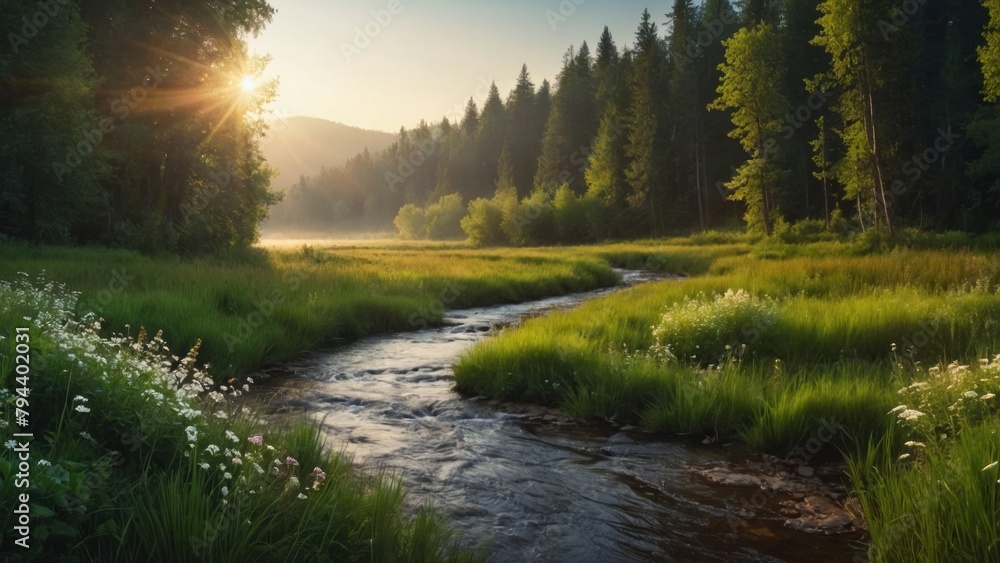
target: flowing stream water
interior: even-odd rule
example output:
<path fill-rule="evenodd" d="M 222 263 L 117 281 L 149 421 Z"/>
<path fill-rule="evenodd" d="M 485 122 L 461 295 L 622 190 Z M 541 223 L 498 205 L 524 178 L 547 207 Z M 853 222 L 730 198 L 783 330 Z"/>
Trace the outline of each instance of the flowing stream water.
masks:
<path fill-rule="evenodd" d="M 281 368 L 281 376 L 265 379 L 261 388 L 276 416 L 305 414 L 322 421 L 332 447 L 342 448 L 367 467 L 390 469 L 404 481 L 410 503 L 431 503 L 459 534 L 464 546 L 486 545 L 493 561 L 852 561 L 863 556 L 855 535 L 817 535 L 790 528 L 777 509 L 786 493 L 769 493 L 767 507 L 755 509 L 750 497 L 762 490 L 754 478 L 738 473 L 760 460 L 732 446 L 702 446 L 695 441 L 652 436 L 631 428 L 617 429 L 607 425 L 578 425 L 540 409 L 513 408 L 461 396 L 454 391 L 451 366 L 461 353 L 476 342 L 526 317 L 576 305 L 583 301 L 616 290 L 620 287 L 518 304 L 449 311 L 443 327 L 367 338 L 341 347 L 313 352 Z M 648 273 L 622 272 L 624 286 L 652 279 Z M 726 483 L 705 478 L 704 471 L 737 471 Z"/>

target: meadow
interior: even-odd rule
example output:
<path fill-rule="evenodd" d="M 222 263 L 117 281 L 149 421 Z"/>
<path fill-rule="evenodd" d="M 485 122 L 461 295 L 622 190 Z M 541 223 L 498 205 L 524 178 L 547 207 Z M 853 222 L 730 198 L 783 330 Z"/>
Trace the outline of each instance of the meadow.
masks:
<path fill-rule="evenodd" d="M 530 320 L 470 349 L 454 369 L 460 392 L 557 407 L 581 419 L 638 425 L 655 432 L 740 441 L 755 450 L 788 457 L 823 424 L 838 430 L 821 457 L 849 461 L 855 495 L 864 509 L 874 560 L 996 560 L 1000 503 L 998 420 L 1000 264 L 993 250 L 963 250 L 968 241 L 941 237 L 893 250 L 859 242 L 822 241 L 805 244 L 763 241 L 742 234 L 710 233 L 691 237 L 589 246 L 521 249 L 476 249 L 455 242 L 435 245 L 383 242 L 262 250 L 215 258 L 154 257 L 106 249 L 0 246 L 0 365 L 3 420 L 11 427 L 18 407 L 30 412 L 32 546 L 25 560 L 47 560 L 71 550 L 88 560 L 254 559 L 407 561 L 482 560 L 485 553 L 458 549 L 453 531 L 429 508 L 406 508 L 404 491 L 395 477 L 353 464 L 309 425 L 276 426 L 237 399 L 253 385 L 252 373 L 310 349 L 371 334 L 435 326 L 446 309 L 519 301 L 613 285 L 618 279 L 612 267 L 656 270 L 685 276 L 680 280 L 649 283 L 588 302 L 576 309 Z M 15 538 L 17 443 L 0 450 L 5 550 Z M 30 379 L 18 381 L 18 326 L 30 327 Z"/>
<path fill-rule="evenodd" d="M 986 561 L 1000 558 L 1000 444 L 997 395 L 1000 391 L 1000 258 L 995 252 L 954 249 L 873 249 L 857 243 L 835 242 L 789 245 L 773 241 L 741 246 L 688 241 L 683 247 L 652 247 L 648 264 L 672 271 L 682 265 L 690 275 L 687 279 L 647 284 L 585 303 L 575 310 L 535 318 L 469 350 L 456 365 L 457 388 L 465 393 L 558 407 L 582 419 L 640 426 L 652 432 L 740 442 L 753 450 L 800 462 L 847 459 L 855 496 L 863 507 L 874 561 Z M 834 447 L 802 456 L 807 439 L 832 426 Z M 636 264 L 633 245 L 600 251 L 610 261 Z"/>

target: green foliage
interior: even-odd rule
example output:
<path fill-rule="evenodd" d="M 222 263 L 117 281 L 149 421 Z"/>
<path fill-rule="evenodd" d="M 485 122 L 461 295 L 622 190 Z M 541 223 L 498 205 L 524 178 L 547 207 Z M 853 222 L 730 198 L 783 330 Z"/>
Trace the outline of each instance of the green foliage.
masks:
<path fill-rule="evenodd" d="M 427 238 L 427 223 L 425 210 L 412 204 L 406 204 L 400 210 L 394 222 L 401 238 L 405 240 L 417 240 Z"/>
<path fill-rule="evenodd" d="M 779 88 L 786 76 L 780 52 L 773 47 L 781 39 L 771 24 L 763 23 L 752 29 L 743 28 L 724 43 L 726 47 L 726 62 L 719 67 L 723 74 L 721 83 L 718 89 L 719 97 L 710 107 L 720 110 L 733 109 L 732 120 L 735 128 L 729 135 L 739 140 L 750 159 L 738 169 L 737 174 L 726 186 L 732 191 L 729 198 L 746 203 L 747 208 L 745 218 L 750 228 L 761 227 L 769 237 L 772 230 L 772 216 L 776 211 L 777 188 L 783 184 L 785 174 L 774 165 L 771 153 L 776 152 L 777 138 L 783 126 L 783 121 L 790 104 Z"/>
<path fill-rule="evenodd" d="M 29 550 L 17 549 L 24 560 L 51 561 L 71 557 L 107 561 L 208 559 L 213 561 L 282 560 L 479 560 L 478 554 L 457 549 L 448 531 L 427 510 L 416 514 L 403 507 L 404 492 L 397 480 L 383 475 L 367 476 L 340 454 L 330 452 L 317 425 L 282 426 L 244 409 L 235 400 L 253 381 L 219 387 L 195 365 L 197 347 L 179 361 L 159 336 L 101 338 L 93 313 L 78 321 L 73 314 L 76 295 L 57 284 L 21 279 L 14 283 L 0 282 L 0 319 L 15 326 L 10 314 L 31 309 L 31 321 L 15 321 L 30 326 L 32 357 L 30 381 L 31 424 L 30 487 L 31 534 Z M 12 531 L 23 487 L 14 483 L 22 459 L 8 446 L 0 454 L 0 503 L 4 528 Z M 0 413 L 9 421 L 21 396 L 12 366 L 13 340 L 0 341 Z M 5 552 L 14 553 L 11 535 L 5 535 Z"/>
<path fill-rule="evenodd" d="M 47 21 L 44 31 L 28 38 L 15 31 L 26 27 L 40 7 L 35 3 L 17 1 L 6 4 L 0 19 L 0 26 L 10 44 L 0 57 L 0 73 L 5 77 L 0 86 L 0 159 L 0 233 L 37 242 L 62 243 L 74 240 L 76 230 L 97 218 L 109 154 L 99 141 L 104 137 L 93 109 L 92 91 L 98 85 L 85 44 L 87 29 L 82 20 L 76 3 L 63 4 Z"/>
<path fill-rule="evenodd" d="M 463 238 L 460 222 L 465 212 L 465 207 L 462 202 L 461 196 L 457 194 L 452 194 L 443 197 L 426 208 L 427 238 L 434 240 L 455 240 Z"/>
<path fill-rule="evenodd" d="M 493 199 L 479 198 L 470 202 L 467 215 L 461 219 L 460 224 L 469 241 L 476 246 L 489 246 L 501 244 L 505 239 L 501 224 L 503 220 L 503 211 Z"/>
<path fill-rule="evenodd" d="M 983 0 L 983 5 L 989 10 L 989 20 L 986 25 L 983 35 L 987 43 L 978 48 L 978 59 L 981 65 L 984 78 L 983 94 L 987 102 L 995 103 L 1000 96 L 1000 3 L 996 0 Z"/>
<path fill-rule="evenodd" d="M 593 208 L 598 207 L 590 204 L 594 201 L 588 196 L 578 197 L 567 185 L 563 185 L 556 192 L 553 201 L 553 212 L 556 232 L 561 240 L 568 241 L 578 241 L 592 239 L 592 232 L 593 222 L 590 213 Z"/>
<path fill-rule="evenodd" d="M 777 319 L 777 306 L 772 298 L 752 296 L 742 289 L 735 291 L 731 289 L 722 294 L 713 296 L 709 301 L 703 293 L 666 308 L 652 332 L 654 343 L 650 349 L 652 354 L 667 359 L 706 364 L 723 362 L 726 358 L 741 357 L 747 353 L 747 346 L 760 344 L 762 339 L 771 340 L 774 336 L 772 331 Z"/>

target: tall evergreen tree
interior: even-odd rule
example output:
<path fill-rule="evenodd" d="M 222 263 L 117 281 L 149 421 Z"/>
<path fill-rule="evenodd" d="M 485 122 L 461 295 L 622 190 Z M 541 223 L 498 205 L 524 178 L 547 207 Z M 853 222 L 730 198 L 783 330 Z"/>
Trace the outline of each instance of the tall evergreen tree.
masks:
<path fill-rule="evenodd" d="M 476 144 L 477 158 L 479 165 L 479 175 L 476 181 L 476 188 L 478 195 L 484 196 L 491 193 L 497 177 L 497 163 L 503 150 L 506 136 L 506 110 L 495 83 L 492 83 L 480 117 L 480 121 L 476 136 Z"/>
<path fill-rule="evenodd" d="M 596 114 L 595 87 L 593 72 L 593 64 L 588 46 L 585 41 L 577 53 L 571 48 L 564 57 L 563 68 L 558 77 L 558 86 L 552 98 L 552 104 L 542 143 L 542 150 L 534 183 L 534 188 L 544 190 L 551 194 L 563 183 L 568 183 L 576 193 L 582 193 L 586 190 L 584 175 L 588 154 L 597 131 L 598 121 Z"/>
<path fill-rule="evenodd" d="M 506 107 L 507 124 L 506 135 L 514 172 L 513 183 L 521 197 L 526 196 L 531 191 L 533 179 L 537 170 L 538 156 L 541 150 L 541 129 L 536 123 L 535 90 L 526 66 L 524 64 L 514 89 L 509 95 Z"/>
<path fill-rule="evenodd" d="M 626 176 L 629 187 L 628 201 L 634 207 L 644 209 L 647 213 L 649 230 L 654 236 L 662 233 L 668 227 L 674 226 L 674 218 L 683 211 L 684 203 L 674 187 L 667 185 L 666 153 L 668 149 L 666 125 L 667 113 L 663 93 L 666 89 L 666 48 L 659 36 L 657 27 L 647 9 L 643 14 L 636 36 L 635 54 L 630 75 L 630 105 L 626 120 L 628 128 L 626 153 L 630 161 L 626 171 Z"/>

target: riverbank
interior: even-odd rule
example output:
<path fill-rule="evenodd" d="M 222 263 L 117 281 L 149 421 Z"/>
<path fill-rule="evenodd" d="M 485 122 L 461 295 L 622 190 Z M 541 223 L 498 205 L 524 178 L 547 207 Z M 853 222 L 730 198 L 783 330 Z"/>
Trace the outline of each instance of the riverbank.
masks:
<path fill-rule="evenodd" d="M 713 441 L 738 440 L 755 450 L 806 463 L 846 458 L 850 464 L 856 499 L 863 507 L 871 536 L 873 560 L 944 560 L 958 553 L 960 559 L 985 560 L 997 558 L 1000 491 L 994 461 L 1000 460 L 996 396 L 1000 389 L 1000 294 L 1000 262 L 994 252 L 898 250 L 871 254 L 849 244 L 825 244 L 755 247 L 745 254 L 718 255 L 688 280 L 644 285 L 586 303 L 578 309 L 527 321 L 520 327 L 482 343 L 464 355 L 455 368 L 458 388 L 466 394 L 559 407 L 584 420 L 606 420 L 663 433 L 698 433 Z"/>

